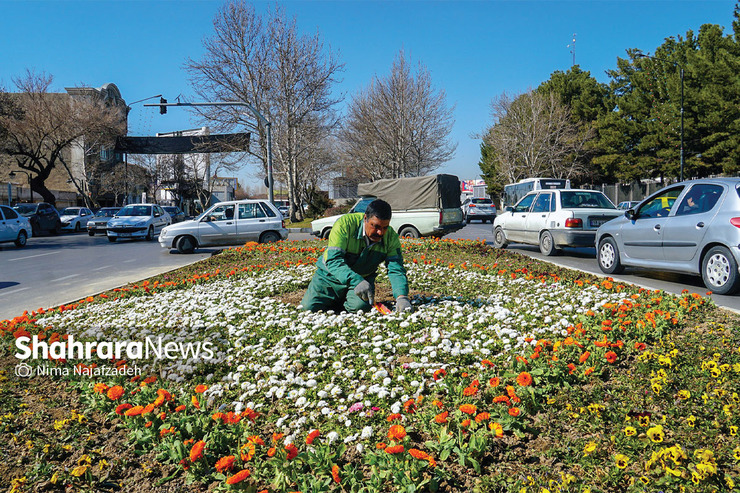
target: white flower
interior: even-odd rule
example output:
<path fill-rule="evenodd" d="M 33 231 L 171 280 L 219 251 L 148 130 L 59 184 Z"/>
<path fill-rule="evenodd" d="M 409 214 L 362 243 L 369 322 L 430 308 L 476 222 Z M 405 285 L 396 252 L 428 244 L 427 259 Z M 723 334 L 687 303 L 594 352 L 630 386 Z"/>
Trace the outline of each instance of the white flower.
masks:
<path fill-rule="evenodd" d="M 332 443 L 336 441 L 339 437 L 338 433 L 333 431 L 327 434 L 327 439 L 329 443 Z"/>
<path fill-rule="evenodd" d="M 361 434 L 361 438 L 363 439 L 367 439 L 373 436 L 373 430 L 371 426 L 365 426 L 362 430 Z"/>

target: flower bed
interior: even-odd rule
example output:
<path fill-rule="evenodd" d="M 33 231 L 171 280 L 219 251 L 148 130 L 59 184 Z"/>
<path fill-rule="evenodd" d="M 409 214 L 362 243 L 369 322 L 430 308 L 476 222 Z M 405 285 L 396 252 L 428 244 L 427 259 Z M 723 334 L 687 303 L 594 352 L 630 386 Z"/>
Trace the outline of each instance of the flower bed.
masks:
<path fill-rule="evenodd" d="M 70 380 L 83 391 L 89 409 L 104 412 L 131 430 L 131 446 L 143 453 L 154 448 L 159 460 L 177 465 L 177 475 L 227 490 L 244 488 L 254 491 L 398 491 L 546 488 L 551 491 L 620 490 L 630 488 L 727 488 L 738 475 L 737 400 L 735 385 L 740 367 L 736 332 L 719 325 L 711 329 L 724 335 L 702 363 L 673 345 L 695 313 L 708 313 L 707 299 L 694 296 L 672 297 L 525 261 L 505 252 L 493 252 L 477 242 L 413 241 L 403 245 L 415 309 L 414 314 L 346 313 L 307 313 L 275 297 L 307 287 L 314 269 L 315 243 L 284 243 L 268 246 L 251 245 L 216 256 L 206 264 L 56 310 L 6 322 L 3 329 L 16 337 L 41 333 L 50 341 L 72 336 L 81 341 L 135 341 L 147 338 L 163 343 L 208 342 L 211 349 L 169 359 L 113 359 L 109 364 L 141 368 L 142 376 Z M 92 460 L 67 473 L 68 481 L 96 482 Z M 719 409 L 715 414 L 697 408 L 704 405 Z M 381 273 L 379 287 L 388 282 Z"/>

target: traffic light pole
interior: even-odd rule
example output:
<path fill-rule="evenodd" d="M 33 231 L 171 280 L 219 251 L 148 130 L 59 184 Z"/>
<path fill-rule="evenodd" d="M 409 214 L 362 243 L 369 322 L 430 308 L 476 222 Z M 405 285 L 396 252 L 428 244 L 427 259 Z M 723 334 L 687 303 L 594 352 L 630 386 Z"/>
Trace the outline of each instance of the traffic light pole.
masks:
<path fill-rule="evenodd" d="M 185 106 L 189 107 L 206 106 L 240 106 L 245 107 L 252 111 L 266 127 L 267 131 L 267 161 L 268 183 L 268 199 L 272 204 L 274 201 L 274 184 L 273 177 L 272 154 L 271 124 L 259 111 L 249 104 L 245 102 L 213 102 L 191 103 L 167 103 L 166 99 L 161 98 L 160 104 L 146 104 L 143 106 L 156 106 L 160 108 L 160 114 L 166 113 L 166 108 L 172 106 Z"/>

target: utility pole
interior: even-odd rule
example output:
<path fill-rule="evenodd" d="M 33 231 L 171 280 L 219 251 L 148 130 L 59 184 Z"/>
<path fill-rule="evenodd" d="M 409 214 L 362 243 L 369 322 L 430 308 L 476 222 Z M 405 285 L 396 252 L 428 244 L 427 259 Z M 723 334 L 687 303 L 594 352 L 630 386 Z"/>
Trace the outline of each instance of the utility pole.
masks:
<path fill-rule="evenodd" d="M 576 33 L 573 33 L 573 37 L 571 43 L 566 46 L 570 48 L 570 52 L 572 55 L 572 66 L 575 66 L 576 62 Z"/>
<path fill-rule="evenodd" d="M 271 124 L 259 111 L 249 104 L 245 102 L 212 102 L 190 103 L 167 103 L 165 99 L 165 102 L 158 104 L 146 104 L 143 106 L 153 106 L 160 107 L 160 113 L 165 108 L 169 106 L 186 106 L 190 107 L 205 106 L 242 106 L 247 108 L 252 111 L 265 126 L 267 133 L 267 160 L 268 182 L 268 199 L 272 204 L 274 200 L 274 184 L 273 177 L 272 154 Z"/>

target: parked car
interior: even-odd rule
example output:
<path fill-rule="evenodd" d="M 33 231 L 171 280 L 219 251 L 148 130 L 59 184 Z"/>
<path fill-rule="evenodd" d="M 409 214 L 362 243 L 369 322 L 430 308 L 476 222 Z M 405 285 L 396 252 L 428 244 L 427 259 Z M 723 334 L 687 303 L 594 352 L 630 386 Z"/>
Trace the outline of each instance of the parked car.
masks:
<path fill-rule="evenodd" d="M 705 286 L 717 294 L 732 294 L 740 290 L 740 276 L 738 269 L 740 262 L 740 178 L 718 178 L 685 181 L 663 188 L 642 202 L 637 209 L 625 212 L 623 217 L 608 223 L 599 228 L 596 238 L 598 264 L 602 271 L 608 274 L 619 273 L 626 266 L 701 275 Z"/>
<path fill-rule="evenodd" d="M 493 222 L 496 216 L 496 208 L 493 202 L 490 198 L 466 198 L 462 205 L 463 213 L 466 223 L 479 219 L 484 223 L 488 221 Z"/>
<path fill-rule="evenodd" d="M 289 207 L 287 206 L 282 206 L 282 205 L 278 207 L 278 209 L 279 211 L 284 218 L 289 216 Z"/>
<path fill-rule="evenodd" d="M 628 210 L 633 208 L 639 204 L 641 202 L 637 201 L 622 201 L 617 205 L 617 209 L 622 210 Z"/>
<path fill-rule="evenodd" d="M 5 242 L 14 242 L 17 247 L 25 247 L 28 238 L 32 237 L 32 227 L 29 219 L 20 215 L 14 210 L 6 206 L 0 206 L 0 243 Z"/>
<path fill-rule="evenodd" d="M 62 224 L 58 211 L 50 204 L 43 202 L 39 203 L 30 203 L 18 204 L 12 208 L 20 215 L 27 218 L 30 222 L 33 236 L 38 236 L 44 232 L 49 232 L 53 234 L 58 234 L 61 232 Z"/>
<path fill-rule="evenodd" d="M 68 207 L 61 211 L 60 215 L 60 219 L 62 223 L 62 230 L 71 230 L 75 232 L 79 232 L 86 228 L 89 220 L 94 216 L 90 209 L 83 207 Z"/>
<path fill-rule="evenodd" d="M 162 208 L 170 215 L 172 224 L 184 221 L 186 217 L 185 213 L 177 206 L 163 206 Z"/>
<path fill-rule="evenodd" d="M 359 184 L 358 192 L 361 197 L 349 212 L 352 213 L 365 212 L 368 204 L 377 198 L 383 199 L 391 205 L 392 209 L 391 227 L 402 237 L 414 238 L 431 236 L 440 237 L 458 230 L 465 226 L 460 201 L 460 183 L 458 177 L 451 175 L 441 174 L 421 177 L 378 180 L 374 182 Z M 334 223 L 341 215 L 337 215 L 311 221 L 312 234 L 321 238 L 328 238 Z"/>
<path fill-rule="evenodd" d="M 192 253 L 197 247 L 240 245 L 250 241 L 265 243 L 287 239 L 288 231 L 284 226 L 284 221 L 276 207 L 267 201 L 259 200 L 242 200 L 217 203 L 192 220 L 181 222 L 164 228 L 159 237 L 159 242 L 162 248 L 175 249 L 180 253 Z"/>
<path fill-rule="evenodd" d="M 89 236 L 93 236 L 99 232 L 106 234 L 107 225 L 110 220 L 121 208 L 119 207 L 104 207 L 97 211 L 92 218 L 90 218 L 87 224 L 87 228 Z"/>
<path fill-rule="evenodd" d="M 620 213 L 609 199 L 600 191 L 573 189 L 536 190 L 527 194 L 514 207 L 507 207 L 506 211 L 496 217 L 493 225 L 494 247 L 504 248 L 511 242 L 539 245 L 541 253 L 549 256 L 557 254 L 562 247 L 574 247 L 593 246 L 597 229 L 605 223 L 619 216 Z"/>
<path fill-rule="evenodd" d="M 142 204 L 131 204 L 124 207 L 108 222 L 106 233 L 109 241 L 114 242 L 121 238 L 141 238 L 151 241 L 163 228 L 171 223 L 169 215 L 160 205 L 140 203 Z"/>

